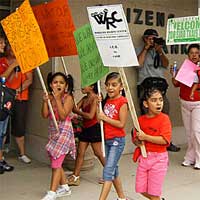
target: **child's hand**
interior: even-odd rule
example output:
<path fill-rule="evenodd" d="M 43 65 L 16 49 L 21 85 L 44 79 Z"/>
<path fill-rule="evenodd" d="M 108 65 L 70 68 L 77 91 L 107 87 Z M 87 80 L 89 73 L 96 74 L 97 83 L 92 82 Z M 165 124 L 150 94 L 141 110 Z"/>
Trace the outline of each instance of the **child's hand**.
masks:
<path fill-rule="evenodd" d="M 98 113 L 97 116 L 99 120 L 101 120 L 105 121 L 106 117 L 106 116 L 102 111 Z"/>
<path fill-rule="evenodd" d="M 136 137 L 133 142 L 137 147 L 138 145 L 138 147 L 142 145 L 142 141 L 138 139 L 140 138 Z"/>
<path fill-rule="evenodd" d="M 62 92 L 63 91 L 61 91 L 56 88 L 57 89 L 53 89 L 52 94 L 54 96 L 55 100 L 61 100 Z"/>
<path fill-rule="evenodd" d="M 97 98 L 98 103 L 102 101 L 103 98 L 102 95 L 98 95 Z"/>
<path fill-rule="evenodd" d="M 142 130 L 139 132 L 137 132 L 137 138 L 142 141 L 146 140 L 146 135 Z"/>
<path fill-rule="evenodd" d="M 49 97 L 48 93 L 44 93 L 43 96 L 43 100 L 44 102 L 48 102 Z"/>

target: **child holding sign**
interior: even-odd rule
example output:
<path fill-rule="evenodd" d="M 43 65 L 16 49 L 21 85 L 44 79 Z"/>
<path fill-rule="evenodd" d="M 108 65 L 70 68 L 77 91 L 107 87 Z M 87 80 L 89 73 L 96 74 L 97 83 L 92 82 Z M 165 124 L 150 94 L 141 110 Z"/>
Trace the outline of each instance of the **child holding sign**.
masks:
<path fill-rule="evenodd" d="M 106 86 L 107 96 L 104 107 L 104 112 L 99 113 L 98 116 L 99 119 L 104 121 L 105 146 L 106 162 L 103 171 L 103 176 L 104 182 L 100 196 L 98 200 L 103 200 L 107 199 L 107 197 L 110 191 L 112 184 L 113 183 L 118 195 L 118 200 L 124 200 L 126 199 L 122 189 L 122 185 L 120 180 L 119 175 L 118 163 L 124 148 L 125 144 L 125 133 L 124 128 L 127 120 L 128 112 L 127 99 L 121 95 L 123 88 L 120 76 L 118 72 L 113 72 L 108 74 L 106 78 L 105 84 Z"/>
<path fill-rule="evenodd" d="M 101 149 L 101 136 L 100 125 L 97 120 L 96 115 L 98 99 L 97 98 L 97 85 L 96 83 L 89 86 L 87 86 L 81 89 L 82 93 L 87 95 L 81 99 L 77 105 L 77 107 L 74 107 L 73 111 L 82 117 L 83 117 L 83 130 L 79 135 L 78 137 L 79 139 L 77 157 L 75 164 L 75 168 L 73 174 L 69 177 L 68 182 L 69 186 L 70 185 L 78 186 L 80 183 L 80 177 L 79 177 L 82 164 L 83 164 L 85 153 L 88 147 L 88 146 L 90 142 L 94 153 L 100 161 L 103 166 L 105 162 Z"/>
<path fill-rule="evenodd" d="M 168 159 L 167 146 L 169 145 L 171 136 L 171 123 L 168 116 L 162 112 L 163 106 L 163 97 L 161 91 L 155 88 L 151 88 L 146 90 L 144 94 L 143 101 L 144 107 L 148 110 L 146 114 L 139 117 L 139 122 L 141 130 L 140 132 L 134 132 L 133 141 L 138 147 L 143 140 L 147 151 L 147 158 L 141 157 L 143 156 L 138 153 L 140 148 L 136 148 L 133 156 L 134 160 L 138 160 L 138 166 L 136 174 L 136 192 L 140 193 L 148 199 L 153 200 L 160 200 L 164 178 L 166 174 L 168 166 Z"/>
<path fill-rule="evenodd" d="M 67 183 L 63 168 L 62 169 L 62 164 L 65 158 L 66 154 L 70 154 L 75 160 L 75 152 L 76 152 L 74 136 L 71 121 L 70 115 L 73 109 L 74 103 L 72 95 L 73 87 L 73 80 L 70 75 L 66 76 L 62 72 L 58 72 L 47 78 L 50 83 L 51 94 L 44 94 L 43 98 L 42 115 L 45 118 L 49 118 L 49 140 L 46 146 L 46 149 L 50 157 L 51 162 L 52 174 L 51 184 L 50 189 L 43 199 L 44 200 L 53 200 L 59 197 L 69 195 L 72 193 Z M 52 116 L 49 111 L 48 104 L 48 99 L 50 99 L 59 128 L 59 133 L 53 123 Z M 65 92 L 67 88 L 67 93 Z"/>

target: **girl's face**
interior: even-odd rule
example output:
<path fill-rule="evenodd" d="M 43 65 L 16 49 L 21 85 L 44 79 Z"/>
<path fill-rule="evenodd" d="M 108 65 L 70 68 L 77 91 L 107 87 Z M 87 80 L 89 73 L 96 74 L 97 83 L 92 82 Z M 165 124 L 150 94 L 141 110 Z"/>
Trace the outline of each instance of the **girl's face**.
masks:
<path fill-rule="evenodd" d="M 50 85 L 53 91 L 56 91 L 65 92 L 65 90 L 67 86 L 66 82 L 64 78 L 62 76 L 58 75 L 59 76 L 55 76 L 51 84 Z"/>
<path fill-rule="evenodd" d="M 162 95 L 159 91 L 155 91 L 151 96 L 150 98 L 149 98 L 145 101 L 143 103 L 145 107 L 146 108 L 148 109 L 148 113 L 147 114 L 152 117 L 158 114 L 162 111 L 163 107 L 163 99 Z"/>
<path fill-rule="evenodd" d="M 188 55 L 189 61 L 190 59 L 193 63 L 197 64 L 199 61 L 200 51 L 196 48 L 191 48 L 189 52 L 188 51 Z"/>
<path fill-rule="evenodd" d="M 5 47 L 5 40 L 2 38 L 0 38 L 0 53 L 4 53 Z"/>
<path fill-rule="evenodd" d="M 81 88 L 81 90 L 83 94 L 87 94 L 91 92 L 92 90 L 93 92 L 93 87 L 91 86 L 87 86 L 83 88 Z"/>
<path fill-rule="evenodd" d="M 120 96 L 120 92 L 121 92 L 123 88 L 121 83 L 118 78 L 113 78 L 109 80 L 106 82 L 106 87 L 105 87 L 108 94 L 109 98 L 114 99 L 119 97 Z"/>

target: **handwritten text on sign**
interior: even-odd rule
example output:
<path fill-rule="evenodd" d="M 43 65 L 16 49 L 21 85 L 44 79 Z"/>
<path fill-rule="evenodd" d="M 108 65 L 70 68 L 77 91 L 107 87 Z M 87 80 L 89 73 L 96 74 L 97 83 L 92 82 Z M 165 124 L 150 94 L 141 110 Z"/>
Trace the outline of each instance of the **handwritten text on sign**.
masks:
<path fill-rule="evenodd" d="M 34 13 L 39 25 L 46 45 L 49 57 L 77 55 L 77 51 L 74 37 L 73 32 L 75 29 L 69 6 L 67 0 L 53 0 L 53 1 L 32 7 Z"/>
<path fill-rule="evenodd" d="M 91 26 L 87 24 L 74 32 L 74 34 L 78 51 L 81 69 L 81 86 L 84 87 L 92 84 L 96 82 L 102 78 L 109 70 L 110 69 L 106 67 L 105 68 L 103 64 L 98 50 L 96 44 L 94 37 L 92 33 Z"/>
<path fill-rule="evenodd" d="M 48 57 L 45 45 L 38 25 L 31 8 L 30 4 L 28 0 L 25 0 L 23 4 L 18 8 L 16 12 L 13 13 L 1 21 L 1 23 L 9 41 L 18 62 L 20 66 L 22 72 L 24 73 L 39 66 L 48 61 Z"/>

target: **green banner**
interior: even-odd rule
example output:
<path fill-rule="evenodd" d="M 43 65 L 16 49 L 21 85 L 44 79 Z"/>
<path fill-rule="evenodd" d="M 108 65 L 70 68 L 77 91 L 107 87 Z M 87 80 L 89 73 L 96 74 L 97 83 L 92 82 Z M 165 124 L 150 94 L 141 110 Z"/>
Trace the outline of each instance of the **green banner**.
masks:
<path fill-rule="evenodd" d="M 93 36 L 92 31 L 90 24 L 85 25 L 74 32 L 75 39 L 79 57 L 81 70 L 81 87 L 89 86 L 90 85 L 98 81 L 99 80 L 109 72 L 109 68 L 104 66 L 97 47 L 96 44 L 95 40 Z"/>
<path fill-rule="evenodd" d="M 199 43 L 200 43 L 200 16 L 191 16 L 189 17 L 185 17 L 168 19 L 167 28 L 167 37 L 166 41 L 167 45 L 180 44 Z"/>

